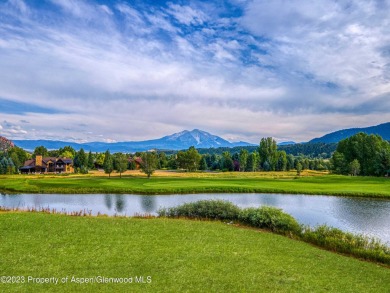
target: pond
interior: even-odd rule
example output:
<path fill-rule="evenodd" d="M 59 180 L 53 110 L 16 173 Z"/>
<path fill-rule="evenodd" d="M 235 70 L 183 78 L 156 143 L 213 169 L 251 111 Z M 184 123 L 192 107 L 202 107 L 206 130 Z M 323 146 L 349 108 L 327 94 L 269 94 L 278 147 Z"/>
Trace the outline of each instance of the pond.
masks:
<path fill-rule="evenodd" d="M 198 194 L 176 195 L 134 195 L 104 194 L 68 195 L 60 194 L 19 194 L 17 195 L 0 195 L 0 206 L 11 208 L 47 208 L 68 212 L 86 210 L 90 211 L 94 216 L 98 213 L 110 215 L 116 214 L 130 216 L 147 213 L 155 214 L 159 208 L 176 206 L 184 203 L 207 199 L 218 199 L 227 200 L 241 207 L 255 207 L 266 205 L 281 208 L 294 217 L 301 223 L 313 226 L 320 224 L 325 224 L 355 233 L 361 233 L 379 238 L 390 245 L 390 200 L 330 196 L 310 195 L 266 194 Z"/>

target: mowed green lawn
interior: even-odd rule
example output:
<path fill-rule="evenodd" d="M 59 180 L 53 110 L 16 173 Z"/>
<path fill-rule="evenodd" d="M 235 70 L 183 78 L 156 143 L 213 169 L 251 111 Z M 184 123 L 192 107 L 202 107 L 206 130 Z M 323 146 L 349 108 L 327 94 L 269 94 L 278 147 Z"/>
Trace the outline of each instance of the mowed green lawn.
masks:
<path fill-rule="evenodd" d="M 140 176 L 131 175 L 123 178 L 102 176 L 92 176 L 88 175 L 82 176 L 25 176 L 21 175 L 13 176 L 0 176 L 0 190 L 4 192 L 47 193 L 125 193 L 148 194 L 191 193 L 223 192 L 230 193 L 250 192 L 279 193 L 321 194 L 336 195 L 382 197 L 390 197 L 390 178 L 340 176 L 334 175 L 308 176 L 283 176 L 284 172 L 273 172 L 268 175 L 260 176 L 256 173 L 241 173 L 237 172 L 208 175 L 196 173 L 181 174 L 173 173 L 169 176 L 154 176 L 150 179 Z"/>
<path fill-rule="evenodd" d="M 2 212 L 0 216 L 0 276 L 23 276 L 26 280 L 24 284 L 0 284 L 0 292 L 390 292 L 390 272 L 389 268 L 322 250 L 305 243 L 277 235 L 257 230 L 237 227 L 220 222 L 165 219 L 106 218 L 102 217 L 76 217 L 38 213 L 20 213 Z M 100 276 L 110 278 L 134 278 L 132 284 L 98 283 L 80 284 L 71 282 L 72 276 L 76 278 L 88 278 Z M 51 284 L 37 284 L 27 281 L 29 276 L 33 277 L 60 278 L 68 277 L 67 283 Z M 144 283 L 136 283 L 135 276 L 143 276 Z"/>

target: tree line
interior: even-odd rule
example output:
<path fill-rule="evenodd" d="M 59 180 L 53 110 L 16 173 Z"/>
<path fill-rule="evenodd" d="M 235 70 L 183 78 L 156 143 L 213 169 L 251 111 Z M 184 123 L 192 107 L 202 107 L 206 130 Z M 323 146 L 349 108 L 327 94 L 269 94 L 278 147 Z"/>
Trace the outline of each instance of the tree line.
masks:
<path fill-rule="evenodd" d="M 340 141 L 330 160 L 321 157 L 313 158 L 302 155 L 287 154 L 282 148 L 277 146 L 276 141 L 270 137 L 261 139 L 259 146 L 250 152 L 247 148 L 242 147 L 239 152 L 224 151 L 220 154 L 214 153 L 202 153 L 194 147 L 190 147 L 189 149 L 171 153 L 161 152 L 137 152 L 133 154 L 117 153 L 111 154 L 108 149 L 105 153 L 99 153 L 85 152 L 83 148 L 78 151 L 69 146 L 55 150 L 48 150 L 43 146 L 37 147 L 31 154 L 16 146 L 0 153 L 0 174 L 16 174 L 27 159 L 34 158 L 38 155 L 45 157 L 60 157 L 73 159 L 74 168 L 76 173 L 86 173 L 94 169 L 102 169 L 110 176 L 113 171 L 117 172 L 121 175 L 127 170 L 133 170 L 137 168 L 136 159 L 141 170 L 150 177 L 156 169 L 184 170 L 189 172 L 198 171 L 232 171 L 243 172 L 266 171 L 282 171 L 297 170 L 298 175 L 302 170 L 328 170 L 337 174 L 364 175 L 381 176 L 390 174 L 390 144 L 377 135 L 368 135 L 361 132 L 351 137 Z"/>
<path fill-rule="evenodd" d="M 362 133 L 357 134 L 352 136 L 339 142 L 336 150 L 333 154 L 331 160 L 333 173 L 348 175 L 347 174 L 353 175 L 376 176 L 390 176 L 390 143 L 378 135 Z"/>

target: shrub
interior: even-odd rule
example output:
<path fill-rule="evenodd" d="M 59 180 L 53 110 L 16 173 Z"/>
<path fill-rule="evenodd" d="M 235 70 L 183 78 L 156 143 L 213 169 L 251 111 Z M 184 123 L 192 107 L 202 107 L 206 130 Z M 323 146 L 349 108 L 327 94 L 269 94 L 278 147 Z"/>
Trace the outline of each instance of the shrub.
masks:
<path fill-rule="evenodd" d="M 325 248 L 330 250 L 353 255 L 370 260 L 378 261 L 383 263 L 390 264 L 390 248 L 376 239 L 359 234 L 356 235 L 351 233 L 345 232 L 339 229 L 331 227 L 325 225 L 321 225 L 313 228 L 308 226 L 303 228 L 302 238 L 303 240 Z"/>
<path fill-rule="evenodd" d="M 261 228 L 268 229 L 274 232 L 286 234 L 300 235 L 301 231 L 301 226 L 291 215 L 284 213 L 281 209 L 265 206 L 258 208 L 250 208 L 244 209 L 240 212 L 239 216 L 239 220 L 243 223 L 251 226 Z"/>
<path fill-rule="evenodd" d="M 236 206 L 230 202 L 221 200 L 202 200 L 195 202 L 191 203 L 187 203 L 179 206 L 166 209 L 161 209 L 157 212 L 159 216 L 172 217 L 180 217 L 212 219 L 219 220 L 237 220 L 240 209 Z"/>

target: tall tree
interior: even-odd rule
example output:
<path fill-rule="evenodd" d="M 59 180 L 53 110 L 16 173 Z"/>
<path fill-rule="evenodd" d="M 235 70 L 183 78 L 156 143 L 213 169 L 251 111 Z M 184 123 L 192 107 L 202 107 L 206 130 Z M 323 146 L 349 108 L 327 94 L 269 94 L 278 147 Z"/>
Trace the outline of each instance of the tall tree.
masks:
<path fill-rule="evenodd" d="M 146 152 L 142 154 L 141 159 L 142 157 L 141 171 L 147 175 L 148 179 L 150 179 L 150 177 L 154 172 L 157 168 L 158 162 L 158 158 L 155 152 Z"/>
<path fill-rule="evenodd" d="M 247 150 L 245 149 L 241 149 L 239 155 L 239 161 L 240 171 L 246 171 L 246 170 L 248 159 L 249 154 Z"/>
<path fill-rule="evenodd" d="M 227 171 L 232 171 L 234 170 L 234 166 L 232 158 L 230 152 L 226 151 L 222 153 L 222 170 Z"/>
<path fill-rule="evenodd" d="M 287 166 L 287 156 L 285 151 L 277 151 L 277 155 L 276 170 L 279 171 L 285 171 Z"/>
<path fill-rule="evenodd" d="M 370 135 L 363 133 L 359 133 L 339 142 L 337 147 L 337 151 L 332 155 L 333 170 L 335 173 L 348 174 L 349 170 L 348 169 L 348 165 L 356 159 L 360 165 L 360 174 L 367 176 L 373 175 L 382 176 L 386 174 L 388 169 L 390 169 L 390 165 L 386 166 L 387 165 L 386 161 L 390 162 L 390 144 L 377 135 Z M 382 168 L 378 168 L 380 160 L 385 163 Z M 342 161 L 341 158 L 345 158 Z"/>
<path fill-rule="evenodd" d="M 114 167 L 116 171 L 120 173 L 120 179 L 122 173 L 127 170 L 128 164 L 128 158 L 125 154 L 121 153 L 116 153 L 114 156 Z"/>
<path fill-rule="evenodd" d="M 105 153 L 103 167 L 105 173 L 108 174 L 110 179 L 110 175 L 114 169 L 113 161 L 112 156 L 109 151 L 108 149 Z"/>
<path fill-rule="evenodd" d="M 287 159 L 286 170 L 289 171 L 292 169 L 294 169 L 294 156 L 290 154 L 288 156 L 287 154 Z"/>
<path fill-rule="evenodd" d="M 259 154 L 257 152 L 253 152 L 248 156 L 247 171 L 253 172 L 258 170 L 259 162 Z"/>
<path fill-rule="evenodd" d="M 196 171 L 199 167 L 201 156 L 195 148 L 195 147 L 191 146 L 187 151 L 181 151 L 177 153 L 177 157 L 176 159 L 178 167 L 184 169 L 191 172 L 192 171 Z"/>
<path fill-rule="evenodd" d="M 166 168 L 168 165 L 168 160 L 166 155 L 165 152 L 161 152 L 158 154 L 159 164 L 159 168 L 162 169 Z"/>
<path fill-rule="evenodd" d="M 94 157 L 91 151 L 90 150 L 88 154 L 87 165 L 88 169 L 90 169 L 90 170 L 94 168 Z"/>
<path fill-rule="evenodd" d="M 297 175 L 300 176 L 302 171 L 302 165 L 299 161 L 296 166 Z"/>
<path fill-rule="evenodd" d="M 100 153 L 96 154 L 96 164 L 98 168 L 102 168 L 104 164 L 105 158 L 105 153 Z"/>
<path fill-rule="evenodd" d="M 205 156 L 202 156 L 201 161 L 200 159 L 199 170 L 203 170 L 203 171 L 208 169 L 208 168 Z"/>
<path fill-rule="evenodd" d="M 357 176 L 360 172 L 360 164 L 358 160 L 356 159 L 355 159 L 349 164 L 350 174 L 353 176 Z"/>
<path fill-rule="evenodd" d="M 46 147 L 42 146 L 39 146 L 35 148 L 33 153 L 33 157 L 34 159 L 37 155 L 41 155 L 43 157 L 47 157 L 48 155 L 48 151 Z"/>
<path fill-rule="evenodd" d="M 65 146 L 64 148 L 60 148 L 59 151 L 59 156 L 65 158 L 69 158 L 73 159 L 75 157 L 76 153 L 75 149 L 73 147 L 69 146 Z"/>
<path fill-rule="evenodd" d="M 258 148 L 260 159 L 260 165 L 263 170 L 270 171 L 274 171 L 276 166 L 277 156 L 277 145 L 275 140 L 271 137 L 266 137 L 268 138 L 263 138 L 261 139 L 259 149 Z"/>
<path fill-rule="evenodd" d="M 14 163 L 17 170 L 24 165 L 25 161 L 27 161 L 30 157 L 31 159 L 31 155 L 21 148 L 16 146 L 15 146 L 7 150 L 8 154 L 8 156 L 11 157 Z"/>
<path fill-rule="evenodd" d="M 82 173 L 87 173 L 88 171 L 87 164 L 88 166 L 88 158 L 83 148 L 81 148 L 76 154 L 74 158 L 74 167 L 79 171 Z"/>

